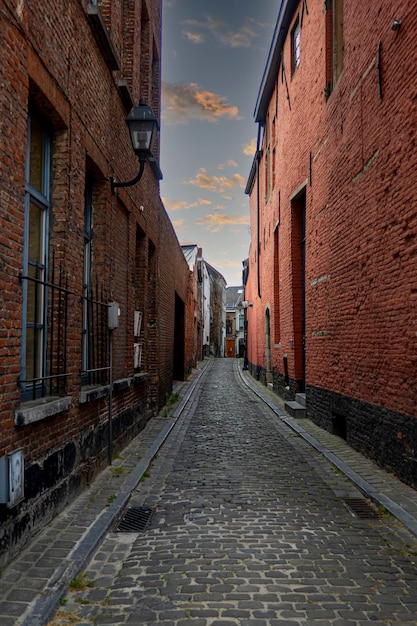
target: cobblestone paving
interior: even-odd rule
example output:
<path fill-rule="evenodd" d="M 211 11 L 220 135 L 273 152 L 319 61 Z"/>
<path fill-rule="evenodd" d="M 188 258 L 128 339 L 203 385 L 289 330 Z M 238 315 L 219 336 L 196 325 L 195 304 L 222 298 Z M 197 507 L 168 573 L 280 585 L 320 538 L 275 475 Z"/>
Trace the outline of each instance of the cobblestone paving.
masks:
<path fill-rule="evenodd" d="M 417 624 L 417 576 L 415 539 L 394 520 L 382 514 L 377 520 L 357 519 L 343 499 L 361 496 L 355 488 L 287 427 L 243 385 L 237 373 L 235 360 L 214 360 L 202 377 L 186 409 L 152 465 L 149 474 L 131 500 L 131 506 L 148 506 L 155 509 L 149 529 L 141 533 L 109 533 L 84 574 L 90 585 L 67 595 L 52 625 L 158 624 L 176 626 L 224 626 L 236 624 L 247 626 L 310 625 Z"/>

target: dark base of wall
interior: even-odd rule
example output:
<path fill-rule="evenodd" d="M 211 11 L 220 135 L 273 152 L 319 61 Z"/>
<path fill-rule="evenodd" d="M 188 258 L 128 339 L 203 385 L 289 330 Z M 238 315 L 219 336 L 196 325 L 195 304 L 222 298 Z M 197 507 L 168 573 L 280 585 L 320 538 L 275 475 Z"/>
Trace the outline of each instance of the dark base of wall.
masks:
<path fill-rule="evenodd" d="M 94 478 L 106 465 L 108 461 L 109 430 L 107 421 L 96 428 L 81 435 L 77 442 L 69 442 L 63 448 L 56 450 L 44 459 L 43 463 L 34 463 L 25 467 L 25 502 L 11 510 L 0 504 L 0 566 L 7 565 L 24 545 L 52 519 L 64 509 Z M 142 430 L 149 418 L 145 406 L 137 406 L 135 410 L 129 409 L 112 419 L 113 454 L 120 450 Z"/>
<path fill-rule="evenodd" d="M 306 393 L 308 418 L 321 427 L 345 439 L 349 445 L 377 463 L 381 467 L 396 474 L 401 480 L 415 488 L 417 487 L 417 418 L 385 409 L 381 407 L 323 389 L 307 385 Z"/>
<path fill-rule="evenodd" d="M 280 373 L 273 371 L 272 374 L 272 379 L 273 391 L 285 400 L 290 400 L 294 399 L 299 387 L 298 381 L 290 378 L 286 378 Z M 267 377 L 266 368 L 248 362 L 248 368 L 252 377 L 259 381 L 266 386 L 267 382 Z"/>
<path fill-rule="evenodd" d="M 307 417 L 322 428 L 346 440 L 348 444 L 365 456 L 371 459 L 381 467 L 395 474 L 399 479 L 417 489 L 417 418 L 394 411 L 307 384 L 306 389 Z M 287 378 L 277 372 L 273 372 L 273 389 L 283 400 L 293 400 L 299 388 L 299 381 Z M 266 368 L 248 362 L 248 369 L 253 377 L 266 385 Z"/>

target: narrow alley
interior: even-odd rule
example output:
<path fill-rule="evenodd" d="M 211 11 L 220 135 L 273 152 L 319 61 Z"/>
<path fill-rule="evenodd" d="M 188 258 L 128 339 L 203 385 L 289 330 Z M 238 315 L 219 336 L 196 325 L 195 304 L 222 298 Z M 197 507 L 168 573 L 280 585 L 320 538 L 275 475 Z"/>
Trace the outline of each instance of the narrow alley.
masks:
<path fill-rule="evenodd" d="M 89 625 L 154 624 L 208 626 L 249 626 L 344 625 L 417 623 L 417 594 L 416 539 L 396 519 L 368 503 L 354 485 L 293 431 L 243 383 L 237 359 L 209 360 L 180 416 L 130 500 L 129 507 L 145 507 L 153 512 L 148 528 L 142 532 L 113 532 L 108 533 L 79 579 L 79 587 L 65 594 L 50 626 L 69 624 Z M 363 503 L 358 515 L 347 503 Z"/>

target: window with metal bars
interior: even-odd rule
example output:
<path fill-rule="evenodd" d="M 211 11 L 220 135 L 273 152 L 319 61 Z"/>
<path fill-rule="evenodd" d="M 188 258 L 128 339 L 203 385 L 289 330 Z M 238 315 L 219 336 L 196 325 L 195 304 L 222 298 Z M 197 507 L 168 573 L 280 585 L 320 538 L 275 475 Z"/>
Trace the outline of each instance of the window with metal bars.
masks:
<path fill-rule="evenodd" d="M 93 260 L 93 216 L 94 178 L 87 173 L 85 185 L 84 230 L 84 261 L 82 307 L 82 356 L 81 381 L 83 385 L 106 385 L 109 381 L 109 372 L 110 368 L 109 357 L 108 314 L 108 300 L 104 288 L 100 284 L 97 276 L 94 277 L 92 264 Z"/>
<path fill-rule="evenodd" d="M 22 309 L 22 342 L 20 376 L 19 380 L 23 400 L 59 395 L 65 394 L 66 380 L 68 375 L 66 357 L 68 310 L 71 293 L 68 289 L 67 280 L 61 265 L 57 266 L 54 253 L 50 254 L 48 233 L 49 229 L 50 205 L 51 134 L 47 126 L 39 116 L 32 111 L 28 120 L 28 135 L 25 170 L 25 221 L 22 281 L 23 302 Z"/>

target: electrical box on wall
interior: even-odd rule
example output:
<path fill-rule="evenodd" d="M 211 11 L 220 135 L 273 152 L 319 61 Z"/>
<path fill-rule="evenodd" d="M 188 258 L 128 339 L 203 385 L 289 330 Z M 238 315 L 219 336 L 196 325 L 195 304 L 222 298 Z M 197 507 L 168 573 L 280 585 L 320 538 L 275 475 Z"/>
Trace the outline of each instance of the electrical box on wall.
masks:
<path fill-rule="evenodd" d="M 119 303 L 113 301 L 108 303 L 108 327 L 111 331 L 117 328 L 119 324 L 119 320 L 120 312 Z"/>
<path fill-rule="evenodd" d="M 23 450 L 19 449 L 0 458 L 0 503 L 5 504 L 10 508 L 16 506 L 24 497 L 24 467 Z"/>

